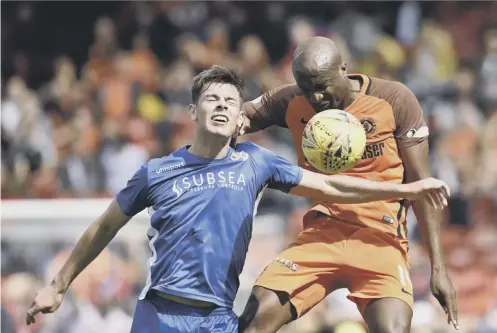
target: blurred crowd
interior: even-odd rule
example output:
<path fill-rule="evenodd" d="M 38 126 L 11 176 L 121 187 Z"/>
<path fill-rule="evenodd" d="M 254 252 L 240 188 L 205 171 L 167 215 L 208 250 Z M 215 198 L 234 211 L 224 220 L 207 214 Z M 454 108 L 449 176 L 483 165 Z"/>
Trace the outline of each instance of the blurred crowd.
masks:
<path fill-rule="evenodd" d="M 190 84 L 197 71 L 218 63 L 240 72 L 246 81 L 246 99 L 253 99 L 269 89 L 293 82 L 290 59 L 297 44 L 309 37 L 319 34 L 333 38 L 340 48 L 350 71 L 403 82 L 414 91 L 423 106 L 430 129 L 432 172 L 451 186 L 453 197 L 444 218 L 443 239 L 445 255 L 458 293 L 461 332 L 497 333 L 497 259 L 494 248 L 497 243 L 497 39 L 497 9 L 496 2 L 236 2 L 145 1 L 135 2 L 63 3 L 13 2 L 2 7 L 1 199 L 26 198 L 108 197 L 116 194 L 139 167 L 150 158 L 165 155 L 191 141 L 193 128 L 186 111 L 190 98 Z M 116 243 L 78 280 L 59 312 L 30 327 L 23 326 L 23 316 L 37 287 L 59 267 L 74 243 L 20 243 L 2 239 L 2 332 L 78 333 L 127 331 L 138 292 L 145 282 L 146 243 Z M 258 273 L 301 229 L 300 221 L 308 202 L 269 191 L 262 201 L 236 307 L 239 312 Z M 450 332 L 444 314 L 429 293 L 430 264 L 422 245 L 414 215 L 409 218 L 410 256 L 416 303 L 412 333 Z M 345 299 L 346 291 L 341 289 L 304 317 L 285 328 L 285 332 L 366 332 L 355 306 Z M 284 129 L 273 128 L 245 137 L 295 162 L 291 138 Z"/>

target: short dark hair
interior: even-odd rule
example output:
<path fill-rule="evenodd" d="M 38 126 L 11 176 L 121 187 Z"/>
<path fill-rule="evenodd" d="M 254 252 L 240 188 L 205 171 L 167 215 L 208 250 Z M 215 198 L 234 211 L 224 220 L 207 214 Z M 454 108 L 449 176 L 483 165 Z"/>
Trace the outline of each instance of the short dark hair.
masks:
<path fill-rule="evenodd" d="M 200 96 L 204 91 L 208 89 L 210 85 L 214 83 L 225 84 L 229 84 L 235 86 L 239 93 L 242 100 L 243 101 L 244 82 L 237 73 L 222 66 L 215 65 L 210 68 L 202 71 L 196 76 L 194 77 L 191 91 L 192 95 L 192 102 L 197 103 Z"/>

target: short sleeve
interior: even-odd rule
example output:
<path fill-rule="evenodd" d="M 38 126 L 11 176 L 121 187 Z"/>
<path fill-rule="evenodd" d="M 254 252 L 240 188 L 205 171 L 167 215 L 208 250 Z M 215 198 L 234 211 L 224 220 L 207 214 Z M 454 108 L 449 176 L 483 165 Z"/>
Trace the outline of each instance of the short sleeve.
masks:
<path fill-rule="evenodd" d="M 420 105 L 416 97 L 411 90 L 401 83 L 397 83 L 395 97 L 392 102 L 392 106 L 394 114 L 396 127 L 395 134 L 399 147 L 406 148 L 419 144 L 428 138 L 429 134 L 429 130 L 424 119 L 422 107 Z"/>
<path fill-rule="evenodd" d="M 286 112 L 289 104 L 292 99 L 300 94 L 299 88 L 295 85 L 284 85 L 284 86 L 274 89 L 265 93 L 254 100 L 244 103 L 243 110 L 247 119 L 249 120 L 251 132 L 264 129 L 273 125 L 283 127 L 287 127 L 286 120 Z"/>
<path fill-rule="evenodd" d="M 148 171 L 147 165 L 143 165 L 134 175 L 128 182 L 126 187 L 117 194 L 116 199 L 122 212 L 128 216 L 133 216 L 140 212 L 148 207 Z"/>
<path fill-rule="evenodd" d="M 268 187 L 274 189 L 287 193 L 295 186 L 299 184 L 302 178 L 303 172 L 302 168 L 298 166 L 291 163 L 285 159 L 273 153 L 268 150 L 261 147 L 262 154 L 265 161 L 268 167 L 269 171 Z"/>

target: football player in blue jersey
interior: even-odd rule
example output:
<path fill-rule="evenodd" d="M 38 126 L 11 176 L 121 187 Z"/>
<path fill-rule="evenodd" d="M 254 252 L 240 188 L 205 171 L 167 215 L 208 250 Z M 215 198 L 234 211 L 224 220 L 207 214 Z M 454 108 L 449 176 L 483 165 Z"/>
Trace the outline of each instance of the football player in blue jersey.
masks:
<path fill-rule="evenodd" d="M 85 231 L 66 263 L 50 283 L 38 292 L 26 316 L 27 324 L 33 323 L 35 314 L 53 312 L 59 307 L 70 284 L 98 255 L 109 243 L 120 229 L 136 214 L 148 207 L 151 217 L 148 236 L 152 254 L 149 263 L 149 275 L 136 307 L 131 333 L 185 332 L 238 332 L 238 320 L 232 309 L 251 236 L 252 224 L 262 192 L 267 187 L 297 195 L 344 203 L 353 203 L 395 198 L 417 199 L 423 197 L 429 198 L 433 204 L 441 208 L 447 204 L 449 189 L 443 182 L 432 178 L 409 184 L 380 183 L 338 175 L 326 176 L 301 169 L 256 144 L 246 142 L 230 147 L 230 140 L 242 122 L 243 83 L 235 73 L 222 67 L 214 66 L 195 77 L 192 88 L 192 103 L 189 107 L 191 118 L 197 123 L 192 145 L 183 147 L 168 156 L 151 160 L 140 168 L 103 214 Z"/>

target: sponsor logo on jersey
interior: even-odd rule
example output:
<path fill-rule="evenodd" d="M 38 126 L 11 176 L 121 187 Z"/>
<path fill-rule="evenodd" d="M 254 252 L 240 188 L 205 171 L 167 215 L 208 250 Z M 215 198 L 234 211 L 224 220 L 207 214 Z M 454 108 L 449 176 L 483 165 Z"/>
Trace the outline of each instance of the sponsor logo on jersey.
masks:
<path fill-rule="evenodd" d="M 249 156 L 246 152 L 242 151 L 238 152 L 233 152 L 230 157 L 230 160 L 234 161 L 243 160 L 241 161 L 246 161 L 249 157 Z"/>
<path fill-rule="evenodd" d="M 376 125 L 375 121 L 371 118 L 367 117 L 360 119 L 360 123 L 361 123 L 363 127 L 367 137 L 371 136 L 375 131 L 376 129 Z"/>
<path fill-rule="evenodd" d="M 429 129 L 427 126 L 423 126 L 418 129 L 412 129 L 407 132 L 406 136 L 409 138 L 424 138 L 428 136 L 429 136 Z"/>
<path fill-rule="evenodd" d="M 182 162 L 182 163 L 170 166 L 168 166 L 162 167 L 156 170 L 157 175 L 158 174 L 171 171 L 182 167 L 185 166 L 185 163 Z"/>
<path fill-rule="evenodd" d="M 384 142 L 379 142 L 381 143 L 369 144 L 366 145 L 362 156 L 361 159 L 364 160 L 381 156 L 384 154 Z"/>
<path fill-rule="evenodd" d="M 209 189 L 220 188 L 225 188 L 238 191 L 244 191 L 246 184 L 245 177 L 243 173 L 232 171 L 222 171 L 216 172 L 210 172 L 191 175 L 175 180 L 172 189 L 178 199 L 183 193 L 190 192 L 197 192 Z"/>

